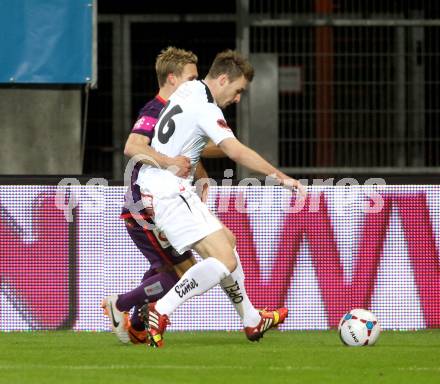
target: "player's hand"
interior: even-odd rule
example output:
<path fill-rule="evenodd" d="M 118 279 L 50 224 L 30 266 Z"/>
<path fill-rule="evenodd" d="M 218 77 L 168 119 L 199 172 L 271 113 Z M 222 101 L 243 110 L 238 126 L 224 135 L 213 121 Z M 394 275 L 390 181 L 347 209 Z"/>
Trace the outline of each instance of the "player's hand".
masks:
<path fill-rule="evenodd" d="M 207 178 L 203 178 L 197 180 L 194 185 L 196 194 L 200 197 L 201 201 L 206 204 L 207 200 L 208 200 L 209 188 L 209 179 Z"/>
<path fill-rule="evenodd" d="M 306 187 L 301 184 L 298 180 L 291 178 L 286 175 L 282 174 L 283 175 L 277 175 L 276 178 L 281 185 L 291 190 L 296 189 L 300 198 L 303 199 L 306 197 L 307 193 Z"/>
<path fill-rule="evenodd" d="M 209 189 L 209 185 L 208 183 L 204 183 L 202 187 L 202 190 L 200 195 L 201 199 L 202 202 L 206 204 L 208 199 Z"/>
<path fill-rule="evenodd" d="M 294 189 L 295 187 L 298 193 L 300 199 L 305 199 L 307 195 L 307 191 L 306 186 L 302 185 L 302 183 L 295 179 L 292 179 L 296 181 L 295 182 Z"/>
<path fill-rule="evenodd" d="M 167 168 L 172 172 L 176 175 L 176 176 L 184 178 L 189 176 L 191 169 L 191 162 L 189 158 L 188 157 L 180 155 L 170 159 L 170 166 Z"/>

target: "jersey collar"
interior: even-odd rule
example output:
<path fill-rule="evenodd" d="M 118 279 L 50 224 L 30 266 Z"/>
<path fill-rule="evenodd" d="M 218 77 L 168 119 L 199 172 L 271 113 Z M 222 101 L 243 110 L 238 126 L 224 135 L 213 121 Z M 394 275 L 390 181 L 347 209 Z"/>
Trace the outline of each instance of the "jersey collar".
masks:
<path fill-rule="evenodd" d="M 204 85 L 207 97 L 207 99 L 209 103 L 214 103 L 215 105 L 214 99 L 211 92 L 209 88 L 203 80 L 200 80 L 200 82 Z"/>
<path fill-rule="evenodd" d="M 155 97 L 158 101 L 164 105 L 167 103 L 167 100 L 166 100 L 159 95 L 158 93 Z"/>

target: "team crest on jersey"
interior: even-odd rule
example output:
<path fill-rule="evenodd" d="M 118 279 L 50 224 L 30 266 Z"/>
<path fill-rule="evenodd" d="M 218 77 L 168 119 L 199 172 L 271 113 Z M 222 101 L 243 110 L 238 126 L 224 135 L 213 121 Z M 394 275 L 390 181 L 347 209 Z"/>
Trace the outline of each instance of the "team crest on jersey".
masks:
<path fill-rule="evenodd" d="M 227 122 L 223 119 L 218 119 L 217 122 L 218 125 L 222 128 L 230 130 L 230 128 L 227 124 Z"/>

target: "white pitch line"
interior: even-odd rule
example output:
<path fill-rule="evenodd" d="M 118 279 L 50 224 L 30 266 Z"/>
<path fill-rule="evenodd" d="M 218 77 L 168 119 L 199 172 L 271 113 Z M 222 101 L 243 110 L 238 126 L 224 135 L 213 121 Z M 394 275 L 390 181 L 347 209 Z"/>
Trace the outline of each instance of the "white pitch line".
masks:
<path fill-rule="evenodd" d="M 255 370 L 255 367 L 247 366 L 225 365 L 220 366 L 216 365 L 209 366 L 205 365 L 149 365 L 147 364 L 143 365 L 139 364 L 135 365 L 66 365 L 41 364 L 2 364 L 0 366 L 0 370 L 20 370 L 28 368 L 33 369 L 44 369 L 79 370 L 120 370 L 143 369 L 148 366 L 148 369 L 165 370 L 242 370 Z M 274 371 L 316 371 L 331 370 L 331 367 L 313 366 L 269 366 L 265 368 Z M 402 367 L 384 368 L 385 371 L 392 371 L 396 370 L 401 371 L 415 371 L 440 372 L 440 367 L 413 367 Z"/>
<path fill-rule="evenodd" d="M 414 367 L 400 367 L 396 368 L 399 370 L 408 371 L 435 371 L 440 372 L 440 367 L 416 367 L 412 366 Z"/>
<path fill-rule="evenodd" d="M 10 364 L 12 365 L 0 364 L 0 370 L 4 369 L 9 370 L 30 368 L 31 369 L 47 369 L 80 370 L 114 370 L 137 369 L 144 369 L 147 365 L 148 369 L 171 370 L 169 369 L 180 370 L 255 370 L 255 366 L 215 365 L 210 366 L 206 365 L 148 365 L 149 364 L 141 365 L 105 365 L 107 366 L 99 365 L 64 365 L 42 364 Z M 280 371 L 305 370 L 317 370 L 328 369 L 328 368 L 309 366 L 269 366 L 265 369 Z"/>

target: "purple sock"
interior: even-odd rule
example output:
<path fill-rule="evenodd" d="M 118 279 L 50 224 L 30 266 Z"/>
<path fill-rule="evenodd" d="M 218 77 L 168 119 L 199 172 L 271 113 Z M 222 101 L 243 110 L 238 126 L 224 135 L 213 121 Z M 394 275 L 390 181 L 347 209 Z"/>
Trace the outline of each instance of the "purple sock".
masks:
<path fill-rule="evenodd" d="M 135 307 L 131 320 L 132 327 L 137 330 L 140 331 L 144 329 L 144 325 L 138 316 L 138 309 L 147 302 L 153 302 L 158 300 L 166 294 L 175 284 L 179 280 L 176 274 L 172 272 L 162 272 L 152 275 L 147 272 L 143 277 L 147 276 L 138 287 L 124 294 L 119 295 L 117 302 L 118 309 L 122 311 L 128 311 L 132 308 Z"/>

